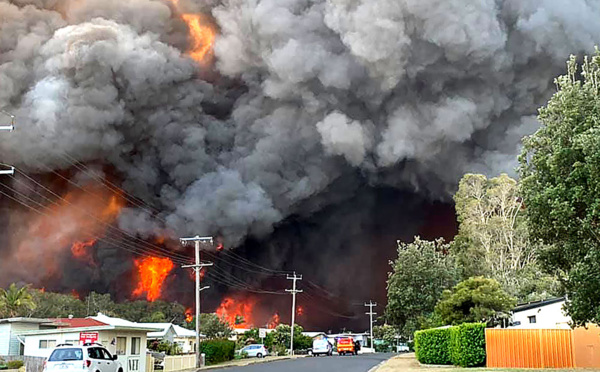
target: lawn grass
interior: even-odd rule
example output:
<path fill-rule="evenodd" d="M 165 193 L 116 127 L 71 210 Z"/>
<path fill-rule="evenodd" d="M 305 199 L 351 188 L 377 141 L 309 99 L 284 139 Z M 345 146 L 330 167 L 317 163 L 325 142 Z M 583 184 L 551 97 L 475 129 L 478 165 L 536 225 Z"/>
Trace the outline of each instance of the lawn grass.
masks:
<path fill-rule="evenodd" d="M 450 366 L 423 366 L 418 363 L 414 356 L 414 353 L 393 357 L 376 370 L 376 372 L 528 372 L 541 371 L 564 372 L 600 372 L 600 369 L 529 369 L 487 368 L 465 368 Z"/>

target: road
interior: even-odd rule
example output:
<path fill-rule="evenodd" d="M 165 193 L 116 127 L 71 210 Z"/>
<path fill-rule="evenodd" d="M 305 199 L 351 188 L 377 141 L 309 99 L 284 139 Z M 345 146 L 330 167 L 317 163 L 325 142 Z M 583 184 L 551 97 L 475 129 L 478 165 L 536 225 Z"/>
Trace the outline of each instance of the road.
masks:
<path fill-rule="evenodd" d="M 287 360 L 256 364 L 242 367 L 231 367 L 223 369 L 224 372 L 308 372 L 312 371 L 343 372 L 366 372 L 375 366 L 394 355 L 390 354 L 377 353 L 375 354 L 364 354 L 356 356 L 309 357 L 292 360 Z"/>

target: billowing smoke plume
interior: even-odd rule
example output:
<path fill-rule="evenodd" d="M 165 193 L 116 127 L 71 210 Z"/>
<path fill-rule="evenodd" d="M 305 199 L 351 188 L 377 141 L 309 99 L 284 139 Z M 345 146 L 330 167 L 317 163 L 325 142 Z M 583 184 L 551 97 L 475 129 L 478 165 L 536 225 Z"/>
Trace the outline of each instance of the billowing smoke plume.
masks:
<path fill-rule="evenodd" d="M 132 208 L 121 214 L 120 226 L 141 236 L 159 227 L 178 235 L 220 233 L 230 246 L 241 243 L 247 236 L 266 236 L 289 215 L 307 216 L 355 196 L 356 183 L 412 190 L 435 199 L 447 198 L 464 172 L 474 171 L 492 174 L 513 170 L 520 137 L 536 129 L 535 111 L 553 92 L 552 78 L 560 72 L 569 53 L 590 52 L 600 38 L 600 3 L 586 0 L 400 0 L 180 0 L 178 7 L 166 0 L 0 0 L 0 107 L 17 115 L 18 131 L 0 136 L 0 159 L 33 173 L 71 168 L 74 161 L 111 165 L 124 189 L 160 209 L 159 215 Z M 190 44 L 188 27 L 177 13 L 202 12 L 210 18 L 217 35 L 208 63 L 198 63 L 185 54 Z"/>

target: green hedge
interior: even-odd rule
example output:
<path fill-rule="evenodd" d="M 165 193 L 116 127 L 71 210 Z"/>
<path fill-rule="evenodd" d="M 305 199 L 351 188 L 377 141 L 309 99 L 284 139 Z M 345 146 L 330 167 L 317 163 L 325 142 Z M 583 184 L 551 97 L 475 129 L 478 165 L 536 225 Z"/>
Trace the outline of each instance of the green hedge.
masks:
<path fill-rule="evenodd" d="M 227 340 L 207 340 L 200 343 L 200 352 L 205 354 L 206 360 L 206 364 L 209 365 L 220 363 L 234 359 L 235 355 L 235 342 Z"/>
<path fill-rule="evenodd" d="M 450 331 L 449 327 L 442 329 L 432 329 L 417 331 L 415 334 L 415 347 L 416 357 L 419 362 L 425 364 L 450 365 L 451 361 L 449 353 Z"/>
<path fill-rule="evenodd" d="M 419 362 L 426 364 L 438 364 L 445 365 L 452 364 L 463 367 L 484 366 L 486 361 L 485 340 L 485 324 L 477 323 L 467 323 L 455 327 L 439 329 L 432 329 L 415 332 L 415 346 L 416 356 Z"/>
<path fill-rule="evenodd" d="M 484 366 L 486 360 L 485 337 L 485 331 L 486 325 L 481 323 L 466 323 L 452 328 L 451 333 L 450 349 L 451 360 L 454 365 L 465 367 Z"/>

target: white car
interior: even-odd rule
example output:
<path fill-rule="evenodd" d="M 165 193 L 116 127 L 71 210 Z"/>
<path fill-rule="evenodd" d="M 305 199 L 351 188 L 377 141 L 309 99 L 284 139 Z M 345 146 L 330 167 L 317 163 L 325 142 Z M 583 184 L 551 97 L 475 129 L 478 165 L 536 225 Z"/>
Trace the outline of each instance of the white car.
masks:
<path fill-rule="evenodd" d="M 318 340 L 314 340 L 313 343 L 311 353 L 313 356 L 326 355 L 331 356 L 333 352 L 333 348 L 332 346 L 327 339 L 320 339 Z"/>
<path fill-rule="evenodd" d="M 246 353 L 249 357 L 253 357 L 262 358 L 268 355 L 268 351 L 263 344 L 252 344 L 247 346 L 246 346 L 239 351 L 241 355 L 241 353 Z"/>
<path fill-rule="evenodd" d="M 43 372 L 123 372 L 123 368 L 121 364 L 117 359 L 117 355 L 112 355 L 101 344 L 85 344 L 82 346 L 76 346 L 68 344 L 62 344 L 54 348 L 44 365 Z"/>

